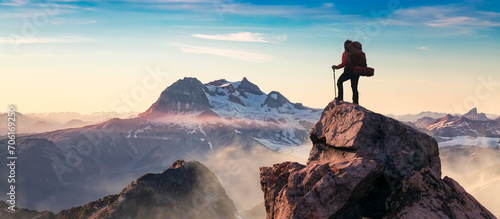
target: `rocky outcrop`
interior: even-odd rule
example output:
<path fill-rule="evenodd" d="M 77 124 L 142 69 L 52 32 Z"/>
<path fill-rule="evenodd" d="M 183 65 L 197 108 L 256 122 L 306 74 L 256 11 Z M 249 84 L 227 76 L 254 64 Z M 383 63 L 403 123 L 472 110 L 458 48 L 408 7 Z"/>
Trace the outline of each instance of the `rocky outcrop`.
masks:
<path fill-rule="evenodd" d="M 295 162 L 286 162 L 269 167 L 261 167 L 261 187 L 264 192 L 267 218 L 468 218 L 493 218 L 495 217 L 453 180 L 446 177 L 442 181 L 438 146 L 436 140 L 431 137 L 395 120 L 370 111 L 358 105 L 342 102 L 333 101 L 325 108 L 319 121 L 313 128 L 309 136 L 314 144 L 306 166 Z"/>
<path fill-rule="evenodd" d="M 257 95 L 262 95 L 264 94 L 257 85 L 256 85 L 252 83 L 245 77 L 244 77 L 239 85 L 240 86 L 237 86 L 236 90 L 243 92 L 244 92 Z"/>
<path fill-rule="evenodd" d="M 207 89 L 200 81 L 195 78 L 186 78 L 179 80 L 170 86 L 162 92 L 158 100 L 146 111 L 138 115 L 144 118 L 144 116 L 153 117 L 159 116 L 170 113 L 179 113 L 193 111 L 203 111 L 210 108 L 210 105 L 208 99 L 204 93 L 209 91 Z"/>
<path fill-rule="evenodd" d="M 55 217 L 53 213 L 48 211 L 43 211 L 41 212 L 33 210 L 29 210 L 24 208 L 15 208 L 14 207 L 15 211 L 12 211 L 8 210 L 9 206 L 6 202 L 2 201 L 0 201 L 0 218 L 5 219 L 26 219 L 30 218 L 43 219 L 55 219 Z"/>
<path fill-rule="evenodd" d="M 159 174 L 147 174 L 134 181 L 119 194 L 108 196 L 83 206 L 77 207 L 62 211 L 55 216 L 60 219 L 79 218 L 180 218 L 236 218 L 236 209 L 232 201 L 226 194 L 224 189 L 215 175 L 201 163 L 194 161 L 186 162 L 182 160 L 178 160 L 168 169 Z"/>
<path fill-rule="evenodd" d="M 415 171 L 404 179 L 400 188 L 389 197 L 386 202 L 389 207 L 388 211 L 387 218 L 495 218 L 489 211 L 476 201 L 476 199 L 469 194 L 454 180 L 448 177 L 441 180 L 433 171 L 427 168 L 424 168 L 419 171 Z"/>
<path fill-rule="evenodd" d="M 417 128 L 420 128 L 425 129 L 430 124 L 436 120 L 436 119 L 429 117 L 421 117 L 423 118 L 419 118 L 414 124 Z"/>
<path fill-rule="evenodd" d="M 487 118 L 486 114 L 477 112 L 477 108 L 473 108 L 467 113 L 463 115 L 465 117 L 472 120 L 488 121 L 491 119 Z"/>
<path fill-rule="evenodd" d="M 176 218 L 200 219 L 205 218 L 237 218 L 237 211 L 233 202 L 227 195 L 215 174 L 202 164 L 196 161 L 185 162 L 181 159 L 172 164 L 170 168 L 158 174 L 146 174 L 134 181 L 119 194 L 115 195 L 110 195 L 82 206 L 64 210 L 55 215 L 48 211 L 39 212 L 22 208 L 15 208 L 15 211 L 8 211 L 9 204 L 0 201 L 0 218 L 11 219 L 28 218 L 51 219 L 84 219 L 107 218 L 123 218 L 136 219 L 149 218 L 153 219 Z"/>
<path fill-rule="evenodd" d="M 229 95 L 228 98 L 228 100 L 234 103 L 241 104 L 239 105 L 245 106 L 245 105 L 240 98 L 234 95 Z"/>
<path fill-rule="evenodd" d="M 264 105 L 270 106 L 268 107 L 272 108 L 276 108 L 281 107 L 286 104 L 291 104 L 289 100 L 286 98 L 280 93 L 276 91 L 273 91 L 268 94 L 266 100 L 265 98 Z"/>

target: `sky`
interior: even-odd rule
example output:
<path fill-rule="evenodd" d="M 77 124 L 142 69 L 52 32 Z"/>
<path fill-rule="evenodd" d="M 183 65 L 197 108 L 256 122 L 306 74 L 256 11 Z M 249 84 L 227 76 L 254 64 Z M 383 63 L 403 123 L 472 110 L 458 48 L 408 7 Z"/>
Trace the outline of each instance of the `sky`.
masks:
<path fill-rule="evenodd" d="M 467 1 L 393 0 L 355 1 L 351 0 L 325 1 L 305 1 L 173 0 L 122 0 L 110 1 L 48 0 L 43 1 L 11 0 L 0 2 L 0 67 L 1 85 L 0 112 L 5 112 L 10 104 L 16 105 L 19 112 L 30 113 L 61 112 L 78 112 L 84 114 L 103 111 L 145 111 L 170 84 L 185 77 L 195 77 L 204 83 L 223 78 L 229 81 L 239 81 L 245 76 L 265 92 L 278 91 L 293 102 L 300 102 L 309 107 L 323 108 L 334 98 L 332 65 L 340 63 L 344 41 L 348 39 L 361 41 L 369 66 L 375 68 L 375 77 L 362 77 L 359 83 L 360 103 L 368 109 L 381 113 L 405 114 L 426 111 L 464 113 L 476 106 L 480 112 L 500 114 L 500 68 L 497 63 L 500 58 L 500 1 L 472 0 Z M 344 100 L 351 101 L 350 84 L 346 81 Z M 334 76 L 339 77 L 343 70 L 337 70 Z"/>

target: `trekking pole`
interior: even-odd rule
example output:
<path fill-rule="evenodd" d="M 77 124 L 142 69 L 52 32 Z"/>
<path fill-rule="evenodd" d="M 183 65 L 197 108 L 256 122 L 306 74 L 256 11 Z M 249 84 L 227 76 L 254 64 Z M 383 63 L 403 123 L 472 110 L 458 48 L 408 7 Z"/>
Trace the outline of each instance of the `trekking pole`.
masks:
<path fill-rule="evenodd" d="M 335 68 L 334 70 L 333 68 L 333 73 L 334 83 L 334 87 L 335 97 L 333 98 L 337 98 L 336 85 Z"/>

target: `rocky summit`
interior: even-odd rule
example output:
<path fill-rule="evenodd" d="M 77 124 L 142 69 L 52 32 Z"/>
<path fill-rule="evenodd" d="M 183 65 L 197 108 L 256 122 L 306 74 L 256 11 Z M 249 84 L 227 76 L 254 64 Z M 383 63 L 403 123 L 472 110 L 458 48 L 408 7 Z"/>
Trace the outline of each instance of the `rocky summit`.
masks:
<path fill-rule="evenodd" d="M 80 218 L 178 218 L 236 218 L 237 211 L 232 201 L 226 194 L 224 189 L 214 174 L 202 164 L 196 161 L 186 162 L 182 160 L 178 160 L 168 169 L 158 174 L 147 174 L 139 178 L 133 182 L 118 195 L 111 195 L 85 205 L 61 211 L 55 217 L 59 219 Z"/>
<path fill-rule="evenodd" d="M 441 180 L 441 169 L 438 146 L 435 139 L 400 122 L 368 110 L 358 105 L 340 101 L 332 101 L 324 110 L 319 120 L 309 134 L 313 144 L 307 165 L 291 162 L 282 163 L 260 169 L 261 187 L 264 192 L 267 218 L 495 218 L 492 214 L 463 189 L 456 181 L 447 177 Z"/>

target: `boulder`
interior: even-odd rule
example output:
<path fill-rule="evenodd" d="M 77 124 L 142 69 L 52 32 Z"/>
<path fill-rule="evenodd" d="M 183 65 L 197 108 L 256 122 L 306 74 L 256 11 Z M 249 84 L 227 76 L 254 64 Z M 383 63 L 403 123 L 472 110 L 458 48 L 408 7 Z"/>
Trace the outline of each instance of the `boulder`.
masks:
<path fill-rule="evenodd" d="M 495 218 L 492 214 L 463 189 L 457 182 L 447 177 L 441 180 L 441 169 L 438 146 L 435 139 L 402 123 L 366 109 L 358 105 L 340 101 L 332 101 L 324 110 L 320 119 L 309 134 L 313 144 L 307 164 L 305 165 L 294 162 L 286 162 L 268 167 L 260 167 L 261 187 L 264 193 L 267 218 Z"/>

